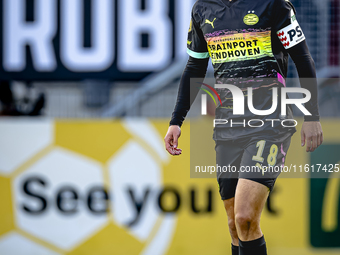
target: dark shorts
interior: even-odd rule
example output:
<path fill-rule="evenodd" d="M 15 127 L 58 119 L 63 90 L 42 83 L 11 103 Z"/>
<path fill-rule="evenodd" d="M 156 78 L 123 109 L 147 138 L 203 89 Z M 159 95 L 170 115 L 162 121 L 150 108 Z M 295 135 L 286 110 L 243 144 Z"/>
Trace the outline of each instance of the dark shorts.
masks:
<path fill-rule="evenodd" d="M 291 140 L 291 136 L 281 139 L 272 139 L 268 137 L 263 138 L 259 137 L 255 138 L 239 139 L 236 141 L 216 141 L 215 151 L 216 149 L 217 178 L 219 186 L 219 190 L 222 200 L 226 200 L 235 196 L 236 187 L 239 178 L 251 180 L 264 185 L 269 188 L 270 192 L 272 190 L 276 180 L 281 172 Z"/>

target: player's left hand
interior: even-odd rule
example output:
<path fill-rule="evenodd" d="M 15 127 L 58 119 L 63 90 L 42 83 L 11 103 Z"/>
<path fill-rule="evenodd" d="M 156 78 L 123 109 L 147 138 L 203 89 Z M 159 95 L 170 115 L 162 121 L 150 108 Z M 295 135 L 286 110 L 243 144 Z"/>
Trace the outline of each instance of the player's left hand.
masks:
<path fill-rule="evenodd" d="M 304 122 L 301 131 L 301 145 L 302 147 L 306 145 L 306 152 L 313 152 L 317 148 L 323 143 L 323 133 L 321 125 L 319 121 L 312 121 L 310 122 Z"/>

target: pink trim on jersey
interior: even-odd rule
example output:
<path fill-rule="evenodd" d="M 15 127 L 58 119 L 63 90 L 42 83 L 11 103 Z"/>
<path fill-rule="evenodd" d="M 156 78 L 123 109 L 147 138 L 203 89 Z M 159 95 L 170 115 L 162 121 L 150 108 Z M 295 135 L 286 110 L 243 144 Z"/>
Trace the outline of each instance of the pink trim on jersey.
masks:
<path fill-rule="evenodd" d="M 284 157 L 282 159 L 282 165 L 284 168 L 285 158 L 286 154 L 283 149 L 283 144 L 281 144 L 281 152 Z"/>
<path fill-rule="evenodd" d="M 282 84 L 283 84 L 284 87 L 286 87 L 286 83 L 284 78 L 283 77 L 280 73 L 277 73 L 277 77 L 279 82 Z"/>

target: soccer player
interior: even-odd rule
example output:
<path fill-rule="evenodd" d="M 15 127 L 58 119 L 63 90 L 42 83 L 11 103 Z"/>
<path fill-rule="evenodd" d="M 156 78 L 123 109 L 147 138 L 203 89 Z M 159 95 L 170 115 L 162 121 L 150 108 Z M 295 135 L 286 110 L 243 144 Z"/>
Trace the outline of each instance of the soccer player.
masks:
<path fill-rule="evenodd" d="M 193 7 L 187 43 L 189 59 L 181 80 L 177 101 L 165 140 L 166 150 L 173 155 L 179 155 L 183 152 L 178 147 L 178 139 L 181 134 L 181 126 L 192 103 L 190 96 L 190 78 L 205 78 L 209 57 L 211 58 L 217 84 L 230 84 L 239 87 L 247 96 L 247 87 L 253 87 L 253 104 L 256 110 L 269 110 L 273 103 L 273 89 L 286 87 L 285 79 L 287 75 L 288 53 L 294 61 L 300 78 L 301 87 L 308 89 L 311 93 L 311 100 L 304 105 L 311 115 L 306 115 L 301 131 L 301 145 L 306 147 L 306 152 L 313 152 L 323 141 L 323 137 L 318 108 L 316 75 L 314 62 L 309 52 L 302 29 L 298 23 L 293 5 L 287 0 L 198 0 Z M 262 127 L 257 128 L 241 125 L 235 126 L 217 125 L 214 130 L 214 139 L 216 143 L 216 163 L 220 166 L 235 166 L 239 169 L 243 166 L 276 166 L 283 166 L 292 135 L 296 132 L 295 127 L 283 127 L 280 121 L 292 119 L 292 109 L 288 107 L 286 116 L 282 116 L 280 107 L 273 113 L 268 116 L 254 116 L 246 104 L 244 116 L 233 115 L 232 94 L 228 89 L 218 89 L 222 103 L 216 108 L 216 119 L 224 119 L 236 122 L 252 119 L 274 119 L 279 121 L 265 121 Z M 220 194 L 225 206 L 232 243 L 232 254 L 251 255 L 267 255 L 266 243 L 260 227 L 260 217 L 267 198 L 279 174 L 266 172 L 245 173 L 240 171 L 236 173 L 217 173 Z M 197 94 L 196 88 L 192 87 L 191 93 Z"/>

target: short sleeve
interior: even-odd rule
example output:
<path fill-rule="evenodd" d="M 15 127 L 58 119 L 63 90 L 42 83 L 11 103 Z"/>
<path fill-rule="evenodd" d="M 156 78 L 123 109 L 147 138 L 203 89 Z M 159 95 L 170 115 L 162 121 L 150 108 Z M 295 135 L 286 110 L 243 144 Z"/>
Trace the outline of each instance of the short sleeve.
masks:
<path fill-rule="evenodd" d="M 297 20 L 296 16 L 296 12 L 293 5 L 287 0 L 276 0 L 275 11 L 277 15 L 275 21 L 274 20 L 273 32 L 277 32 L 276 33 L 279 39 L 286 50 L 290 49 L 305 40 L 305 36 Z"/>
<path fill-rule="evenodd" d="M 193 16 L 192 16 L 188 33 L 187 47 L 187 51 L 190 56 L 194 58 L 200 59 L 204 59 L 209 58 L 209 54 L 207 46 L 207 43 L 203 35 L 202 31 L 196 22 Z"/>

